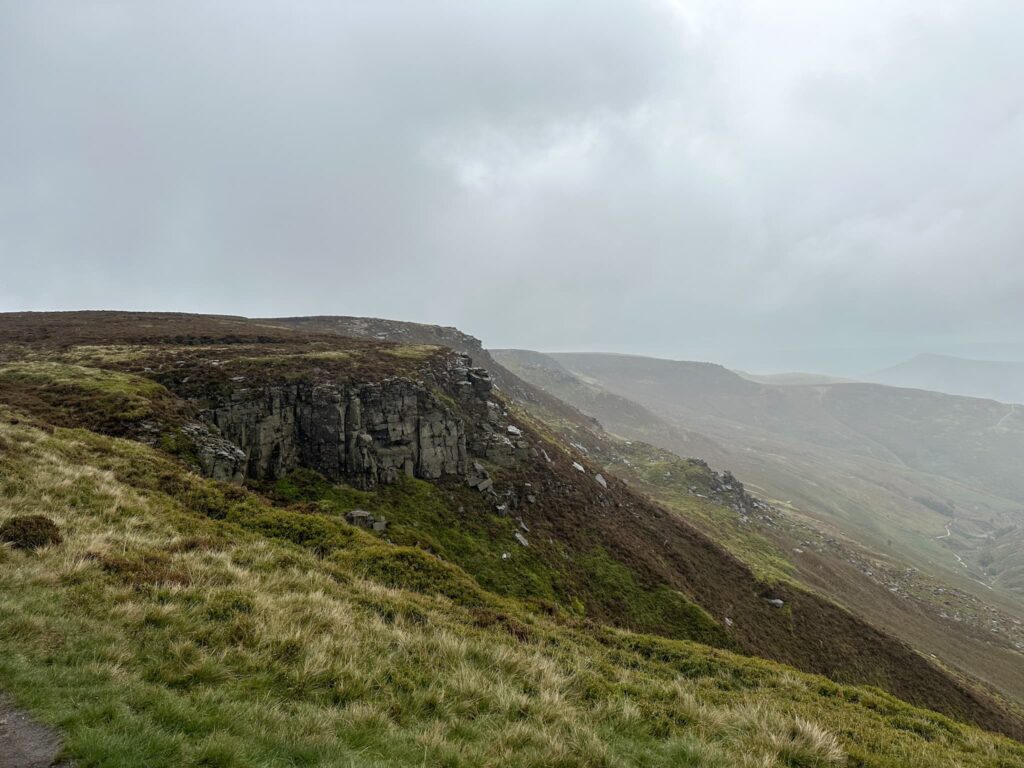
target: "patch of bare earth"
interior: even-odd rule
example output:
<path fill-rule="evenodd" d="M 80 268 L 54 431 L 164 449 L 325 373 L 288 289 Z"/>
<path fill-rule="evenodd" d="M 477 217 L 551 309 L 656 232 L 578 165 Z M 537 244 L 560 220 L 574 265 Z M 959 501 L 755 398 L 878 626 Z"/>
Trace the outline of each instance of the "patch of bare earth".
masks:
<path fill-rule="evenodd" d="M 0 693 L 0 768 L 73 768 L 74 763 L 58 760 L 62 746 L 61 739 L 55 731 L 32 718 L 29 714 L 16 708 L 11 698 Z"/>

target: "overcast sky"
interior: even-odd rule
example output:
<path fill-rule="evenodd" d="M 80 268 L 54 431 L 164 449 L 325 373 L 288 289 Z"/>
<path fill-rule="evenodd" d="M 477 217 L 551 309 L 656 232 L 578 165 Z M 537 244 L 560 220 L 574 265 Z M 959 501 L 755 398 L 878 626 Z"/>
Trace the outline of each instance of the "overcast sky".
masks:
<path fill-rule="evenodd" d="M 249 315 L 356 314 L 456 325 L 494 347 L 625 351 L 718 362 L 764 371 L 798 368 L 857 374 L 922 351 L 1024 359 L 1024 3 L 943 0 L 700 0 L 445 2 L 118 2 L 0 0 L 0 310 L 96 308 L 168 309 Z"/>

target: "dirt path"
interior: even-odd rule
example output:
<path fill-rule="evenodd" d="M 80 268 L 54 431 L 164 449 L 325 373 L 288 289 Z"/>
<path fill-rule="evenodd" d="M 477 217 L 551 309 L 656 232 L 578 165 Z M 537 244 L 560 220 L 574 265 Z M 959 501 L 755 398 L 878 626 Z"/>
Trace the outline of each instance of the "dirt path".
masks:
<path fill-rule="evenodd" d="M 0 693 L 0 768 L 73 768 L 74 764 L 70 762 L 56 762 L 56 758 L 61 749 L 61 740 L 56 732 L 32 718 L 29 714 L 16 708 L 10 697 Z"/>
<path fill-rule="evenodd" d="M 951 536 L 951 527 L 952 523 L 946 523 L 945 528 L 945 533 L 942 535 L 934 537 L 940 540 L 948 538 Z M 959 554 L 951 550 L 951 552 L 961 567 L 968 569 L 967 565 Z M 990 590 L 993 590 L 993 587 L 987 583 L 971 576 L 967 576 L 973 581 L 985 587 Z"/>
<path fill-rule="evenodd" d="M 1001 418 L 995 425 L 993 429 L 997 430 L 1001 429 L 1004 422 L 1008 419 L 1016 414 L 1017 409 L 1018 405 L 1010 405 L 1010 411 Z"/>

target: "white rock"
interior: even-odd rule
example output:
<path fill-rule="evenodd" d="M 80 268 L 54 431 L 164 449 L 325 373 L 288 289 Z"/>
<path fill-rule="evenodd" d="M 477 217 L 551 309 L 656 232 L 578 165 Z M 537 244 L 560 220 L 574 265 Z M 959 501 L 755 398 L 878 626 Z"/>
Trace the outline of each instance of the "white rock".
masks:
<path fill-rule="evenodd" d="M 513 534 L 518 543 L 525 547 L 529 546 L 527 539 L 519 532 L 517 531 Z"/>
<path fill-rule="evenodd" d="M 596 482 L 602 486 L 603 488 L 607 488 L 608 486 L 607 482 L 604 477 L 600 474 L 596 474 L 595 477 Z"/>
<path fill-rule="evenodd" d="M 585 469 L 582 465 L 577 462 L 573 462 L 572 466 L 579 471 L 585 473 Z"/>

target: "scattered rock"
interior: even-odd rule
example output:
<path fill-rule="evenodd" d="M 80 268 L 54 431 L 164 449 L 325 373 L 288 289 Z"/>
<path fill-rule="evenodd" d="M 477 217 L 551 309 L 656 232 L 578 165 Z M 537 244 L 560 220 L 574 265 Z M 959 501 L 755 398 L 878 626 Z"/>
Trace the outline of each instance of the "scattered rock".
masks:
<path fill-rule="evenodd" d="M 577 462 L 573 462 L 572 466 L 579 471 L 585 473 L 585 469 L 582 465 Z"/>
<path fill-rule="evenodd" d="M 770 605 L 777 608 L 782 608 L 785 604 L 783 600 L 778 598 L 766 598 L 765 601 Z"/>
<path fill-rule="evenodd" d="M 507 428 L 507 432 L 515 436 L 522 436 L 522 430 L 516 426 L 510 425 Z"/>
<path fill-rule="evenodd" d="M 518 531 L 514 532 L 514 536 L 518 543 L 525 547 L 529 546 L 528 540 Z"/>
<path fill-rule="evenodd" d="M 383 516 L 378 518 L 368 511 L 359 509 L 356 509 L 346 513 L 345 518 L 348 523 L 352 525 L 379 532 L 387 531 L 387 522 Z"/>
<path fill-rule="evenodd" d="M 595 474 L 595 481 L 604 488 L 608 488 L 608 484 L 604 477 L 600 474 Z"/>

